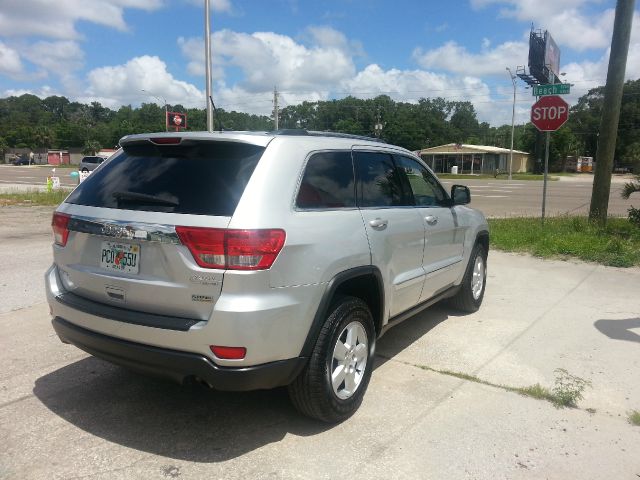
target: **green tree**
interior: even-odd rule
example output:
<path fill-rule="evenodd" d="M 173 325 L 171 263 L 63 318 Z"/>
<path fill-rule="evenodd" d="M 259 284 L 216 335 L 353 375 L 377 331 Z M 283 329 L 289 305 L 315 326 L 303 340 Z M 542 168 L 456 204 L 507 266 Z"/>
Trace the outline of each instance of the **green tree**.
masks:
<path fill-rule="evenodd" d="M 640 142 L 636 142 L 629 144 L 626 148 L 623 158 L 626 163 L 630 163 L 634 165 L 636 169 L 640 169 Z"/>
<path fill-rule="evenodd" d="M 5 159 L 4 156 L 7 149 L 8 151 L 9 146 L 7 142 L 4 137 L 0 137 L 0 161 L 1 159 L 3 164 Z"/>
<path fill-rule="evenodd" d="M 96 155 L 102 148 L 102 147 L 99 142 L 98 142 L 94 140 L 87 140 L 82 151 L 83 155 Z"/>
<path fill-rule="evenodd" d="M 47 149 L 52 147 L 55 142 L 55 135 L 54 131 L 50 128 L 45 126 L 38 126 L 35 130 L 33 136 L 34 145 L 42 150 Z"/>

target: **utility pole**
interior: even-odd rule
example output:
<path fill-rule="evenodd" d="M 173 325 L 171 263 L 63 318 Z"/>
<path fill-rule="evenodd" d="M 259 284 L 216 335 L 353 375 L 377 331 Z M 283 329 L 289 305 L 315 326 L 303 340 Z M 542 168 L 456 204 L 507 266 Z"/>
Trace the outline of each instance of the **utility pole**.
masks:
<path fill-rule="evenodd" d="M 273 109 L 274 125 L 274 130 L 278 131 L 279 127 L 279 118 L 278 93 L 277 89 L 274 85 L 273 97 L 274 111 Z"/>
<path fill-rule="evenodd" d="M 516 76 L 513 75 L 509 67 L 506 67 L 512 82 L 513 86 L 513 99 L 512 114 L 511 137 L 510 156 L 509 169 L 509 173 L 508 180 L 512 180 L 512 173 L 513 155 L 514 133 L 515 106 L 516 100 Z"/>
<path fill-rule="evenodd" d="M 596 164 L 589 216 L 590 220 L 604 226 L 607 219 L 613 161 L 616 143 L 628 50 L 633 16 L 634 12 L 635 0 L 617 0 L 611 47 L 601 120 L 596 155 Z"/>
<path fill-rule="evenodd" d="M 212 70 L 211 47 L 211 37 L 210 14 L 210 0 L 205 0 L 205 54 L 206 76 L 206 85 L 207 129 L 208 132 L 213 132 L 213 121 L 212 98 Z"/>

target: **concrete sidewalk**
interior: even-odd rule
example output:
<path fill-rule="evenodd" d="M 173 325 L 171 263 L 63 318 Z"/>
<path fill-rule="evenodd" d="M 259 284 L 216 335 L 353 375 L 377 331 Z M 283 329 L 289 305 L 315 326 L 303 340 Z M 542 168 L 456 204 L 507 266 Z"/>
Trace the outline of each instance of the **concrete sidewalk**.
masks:
<path fill-rule="evenodd" d="M 462 316 L 445 306 L 436 306 L 392 329 L 377 344 L 377 365 L 363 405 L 356 415 L 338 426 L 322 425 L 299 416 L 290 405 L 284 389 L 239 394 L 214 392 L 197 387 L 182 387 L 137 375 L 88 356 L 74 347 L 61 344 L 51 329 L 40 279 L 33 281 L 31 306 L 0 315 L 0 358 L 4 367 L 0 376 L 0 434 L 4 440 L 0 460 L 0 478 L 15 479 L 87 478 L 104 479 L 222 478 L 227 479 L 304 478 L 441 479 L 637 479 L 640 474 L 640 428 L 628 424 L 627 412 L 640 409 L 640 269 L 619 269 L 574 262 L 550 261 L 491 251 L 485 304 L 476 314 Z M 538 383 L 552 389 L 555 369 L 562 368 L 593 383 L 575 409 L 558 409 L 549 403 L 419 367 L 467 373 L 496 384 L 526 386 Z M 49 261 L 42 256 L 43 272 Z"/>

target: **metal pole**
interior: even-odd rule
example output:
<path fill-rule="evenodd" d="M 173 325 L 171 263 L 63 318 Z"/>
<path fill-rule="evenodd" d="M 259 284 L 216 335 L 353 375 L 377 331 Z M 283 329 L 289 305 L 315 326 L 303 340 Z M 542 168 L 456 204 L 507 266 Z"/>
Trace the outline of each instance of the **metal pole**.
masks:
<path fill-rule="evenodd" d="M 546 205 L 547 180 L 549 152 L 550 134 L 551 132 L 547 131 L 545 141 L 545 149 L 544 172 L 543 188 L 542 211 L 542 224 L 544 225 Z"/>
<path fill-rule="evenodd" d="M 513 86 L 513 98 L 512 113 L 511 136 L 510 157 L 509 170 L 509 174 L 508 179 L 512 181 L 512 171 L 513 155 L 514 133 L 515 106 L 516 100 L 516 86 L 515 77 L 512 73 L 509 67 L 506 67 L 512 82 Z"/>
<path fill-rule="evenodd" d="M 543 186 L 542 213 L 541 219 L 544 226 L 545 215 L 546 197 L 547 190 L 548 170 L 549 145 L 550 141 L 550 133 L 551 132 L 547 131 L 545 141 L 545 159 L 544 163 Z M 551 85 L 555 84 L 555 73 L 551 72 Z"/>
<path fill-rule="evenodd" d="M 274 85 L 274 100 L 273 98 L 274 106 L 274 130 L 278 131 L 279 127 L 279 116 L 278 97 L 278 93 L 276 88 Z"/>
<path fill-rule="evenodd" d="M 206 95 L 207 117 L 207 132 L 213 132 L 213 112 L 211 103 L 212 91 L 212 73 L 211 50 L 211 37 L 210 14 L 210 0 L 205 0 L 205 48 L 206 80 Z"/>
<path fill-rule="evenodd" d="M 168 131 L 168 107 L 167 102 L 165 97 L 161 97 L 154 94 L 144 89 L 141 89 L 141 91 L 155 98 L 160 102 L 162 100 L 164 104 L 165 116 L 165 131 Z"/>

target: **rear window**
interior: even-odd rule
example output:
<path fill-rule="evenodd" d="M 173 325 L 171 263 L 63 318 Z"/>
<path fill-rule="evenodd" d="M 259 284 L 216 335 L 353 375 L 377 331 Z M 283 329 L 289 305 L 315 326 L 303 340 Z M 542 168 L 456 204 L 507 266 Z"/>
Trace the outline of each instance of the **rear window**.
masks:
<path fill-rule="evenodd" d="M 203 215 L 231 216 L 265 148 L 263 147 L 232 142 L 204 142 L 200 141 L 187 144 L 158 146 L 148 143 L 126 146 L 122 152 L 114 156 L 86 179 L 67 199 L 68 203 L 90 206 L 119 209 Z"/>

